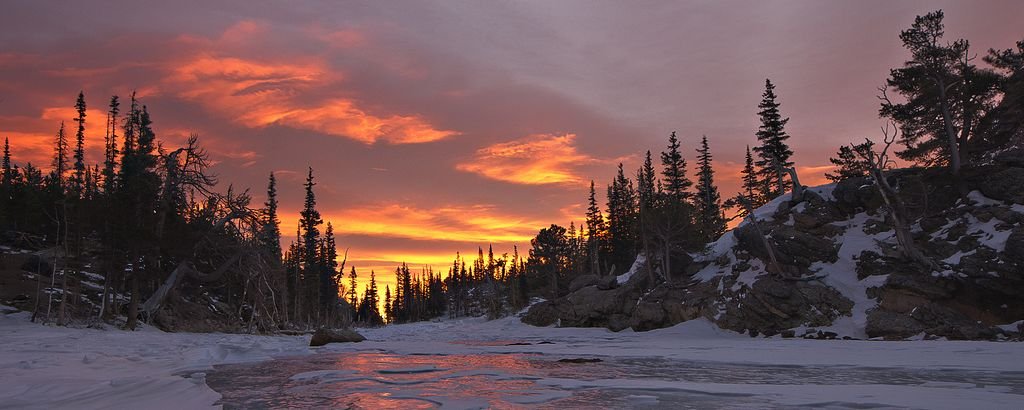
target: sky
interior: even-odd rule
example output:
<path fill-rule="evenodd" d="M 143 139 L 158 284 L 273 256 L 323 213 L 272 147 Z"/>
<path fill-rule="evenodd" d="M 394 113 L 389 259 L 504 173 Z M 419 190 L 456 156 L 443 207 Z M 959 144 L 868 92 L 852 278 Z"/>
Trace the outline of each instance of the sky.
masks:
<path fill-rule="evenodd" d="M 767 77 L 776 85 L 801 181 L 811 185 L 823 183 L 829 157 L 841 145 L 879 135 L 877 88 L 908 57 L 897 36 L 915 17 L 936 9 L 945 10 L 947 38 L 967 38 L 980 56 L 989 48 L 1007 48 L 1024 37 L 1024 2 L 1016 1 L 506 1 L 282 2 L 262 1 L 74 2 L 42 1 L 10 3 L 0 15 L 0 137 L 10 138 L 15 162 L 48 166 L 52 142 L 61 121 L 71 124 L 76 93 L 84 91 L 88 105 L 86 137 L 89 163 L 101 163 L 106 105 L 113 94 L 125 101 L 133 90 L 151 112 L 159 141 L 176 147 L 194 132 L 211 155 L 221 185 L 252 189 L 255 205 L 263 202 L 267 178 L 272 171 L 277 177 L 285 246 L 294 238 L 307 166 L 314 170 L 318 208 L 337 233 L 337 241 L 364 280 L 373 269 L 383 290 L 397 264 L 407 262 L 415 270 L 427 264 L 446 271 L 457 251 L 474 256 L 478 247 L 493 244 L 497 256 L 518 245 L 523 254 L 539 228 L 582 220 L 591 179 L 601 195 L 621 162 L 632 175 L 649 149 L 656 154 L 666 146 L 668 134 L 677 130 L 692 173 L 696 148 L 702 134 L 708 136 L 718 183 L 724 198 L 737 193 L 745 145 L 756 144 L 757 108 Z"/>

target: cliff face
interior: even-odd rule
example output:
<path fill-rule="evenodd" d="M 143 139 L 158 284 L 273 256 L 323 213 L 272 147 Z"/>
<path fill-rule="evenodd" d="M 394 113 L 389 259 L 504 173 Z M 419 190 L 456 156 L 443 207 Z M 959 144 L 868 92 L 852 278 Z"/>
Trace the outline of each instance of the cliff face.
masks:
<path fill-rule="evenodd" d="M 1020 320 L 1024 318 L 1024 167 L 991 166 L 969 170 L 964 178 L 970 192 L 966 199 L 937 170 L 903 170 L 892 173 L 891 182 L 898 187 L 914 218 L 912 229 L 916 244 L 936 266 L 926 267 L 906 260 L 899 254 L 893 229 L 886 221 L 882 199 L 868 180 L 856 179 L 806 190 L 801 198 L 780 197 L 755 211 L 760 232 L 748 221 L 727 233 L 668 281 L 656 279 L 661 273 L 649 271 L 643 256 L 612 286 L 583 286 L 564 298 L 535 305 L 522 320 L 535 325 L 588 326 L 642 330 L 664 327 L 703 316 L 723 328 L 758 335 L 903 339 L 918 336 L 957 339 L 993 339 L 1021 337 Z M 772 263 L 762 233 L 778 263 Z"/>

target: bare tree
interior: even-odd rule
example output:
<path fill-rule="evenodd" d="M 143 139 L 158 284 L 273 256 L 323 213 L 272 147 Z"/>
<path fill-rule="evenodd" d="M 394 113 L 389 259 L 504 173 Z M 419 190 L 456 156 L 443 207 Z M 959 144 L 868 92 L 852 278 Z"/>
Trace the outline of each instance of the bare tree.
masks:
<path fill-rule="evenodd" d="M 755 215 L 752 202 L 743 193 L 738 193 L 736 199 L 746 211 L 745 219 L 748 221 L 761 239 L 769 258 L 770 265 L 774 269 L 775 273 L 781 276 L 783 271 L 777 259 L 772 245 L 760 227 L 760 222 Z M 794 181 L 794 186 L 799 186 L 798 182 Z"/>
<path fill-rule="evenodd" d="M 891 163 L 888 154 L 888 150 L 895 141 L 899 132 L 895 122 L 889 122 L 882 129 L 884 143 L 879 153 L 872 150 L 873 142 L 867 139 L 868 143 L 859 145 L 851 145 L 855 152 L 865 161 L 870 175 L 884 202 L 889 215 L 892 222 L 901 253 L 906 257 L 930 268 L 935 268 L 935 263 L 924 255 L 915 245 L 909 225 L 909 218 L 905 203 L 897 191 L 888 182 L 885 171 Z M 890 135 L 890 125 L 892 130 Z"/>

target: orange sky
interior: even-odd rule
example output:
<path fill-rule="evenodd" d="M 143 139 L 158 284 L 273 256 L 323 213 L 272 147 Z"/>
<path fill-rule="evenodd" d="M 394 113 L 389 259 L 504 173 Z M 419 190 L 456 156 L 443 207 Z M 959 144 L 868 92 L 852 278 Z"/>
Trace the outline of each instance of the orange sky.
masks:
<path fill-rule="evenodd" d="M 1012 1 L 790 2 L 771 3 L 747 1 L 695 2 L 545 2 L 268 3 L 188 1 L 141 6 L 135 2 L 114 0 L 88 3 L 23 2 L 5 8 L 0 23 L 0 136 L 11 140 L 15 162 L 48 166 L 52 139 L 62 120 L 71 128 L 75 96 L 83 89 L 88 101 L 87 144 L 89 162 L 100 162 L 105 106 L 113 93 L 125 100 L 134 89 L 152 113 L 158 138 L 171 147 L 196 132 L 213 157 L 221 182 L 251 188 L 260 204 L 269 172 L 277 173 L 286 243 L 294 235 L 306 166 L 314 167 L 319 208 L 364 279 L 373 268 L 383 284 L 393 285 L 393 266 L 404 261 L 416 269 L 427 263 L 444 272 L 457 251 L 474 257 L 477 246 L 492 244 L 499 255 L 518 243 L 523 255 L 538 228 L 581 220 L 590 179 L 602 187 L 610 181 L 620 161 L 632 173 L 647 150 L 661 151 L 671 130 L 678 131 L 691 167 L 700 135 L 708 135 L 723 198 L 736 193 L 744 146 L 755 143 L 756 113 L 766 76 L 776 84 L 803 183 L 822 183 L 828 157 L 839 145 L 878 135 L 876 88 L 907 57 L 896 35 L 918 15 L 940 7 L 946 10 L 948 36 L 968 37 L 979 53 L 990 47 L 1006 48 L 1024 36 L 1017 17 L 1024 15 L 1024 3 Z"/>

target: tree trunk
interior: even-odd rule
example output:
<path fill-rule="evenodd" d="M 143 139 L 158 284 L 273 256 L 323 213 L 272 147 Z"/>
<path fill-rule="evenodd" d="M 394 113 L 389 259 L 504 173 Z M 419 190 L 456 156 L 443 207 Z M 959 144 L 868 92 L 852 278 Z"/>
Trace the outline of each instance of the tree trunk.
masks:
<path fill-rule="evenodd" d="M 948 100 L 945 82 L 940 77 L 936 77 L 936 81 L 940 94 L 940 105 L 950 153 L 950 168 L 955 177 L 959 178 L 961 165 L 961 160 L 958 142 L 958 136 L 954 126 Z"/>
<path fill-rule="evenodd" d="M 128 308 L 126 327 L 131 330 L 135 330 L 137 323 L 137 319 L 139 307 L 139 294 L 138 273 L 133 269 L 130 281 L 131 291 L 131 295 Z"/>

